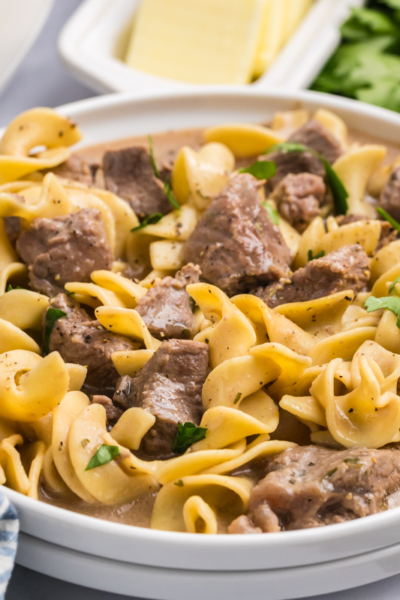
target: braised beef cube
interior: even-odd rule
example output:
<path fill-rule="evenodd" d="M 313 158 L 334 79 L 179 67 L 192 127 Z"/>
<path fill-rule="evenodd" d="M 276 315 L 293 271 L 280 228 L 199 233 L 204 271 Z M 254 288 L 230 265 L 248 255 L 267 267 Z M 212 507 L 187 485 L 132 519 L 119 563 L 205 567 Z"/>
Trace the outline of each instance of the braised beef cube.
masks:
<path fill-rule="evenodd" d="M 329 163 L 333 164 L 343 153 L 343 149 L 341 144 L 339 141 L 323 124 L 316 120 L 311 120 L 292 134 L 288 141 L 291 142 L 302 144 L 312 149 L 323 156 Z"/>
<path fill-rule="evenodd" d="M 4 217 L 4 226 L 7 237 L 13 247 L 15 248 L 19 237 L 22 231 L 21 225 L 21 221 L 19 217 Z"/>
<path fill-rule="evenodd" d="M 322 257 L 311 261 L 304 267 L 297 270 L 289 277 L 267 287 L 253 290 L 253 294 L 261 298 L 266 304 L 272 308 L 279 305 L 294 302 L 302 302 L 312 300 L 346 290 L 352 290 L 357 294 L 367 285 L 369 278 L 369 259 L 361 245 L 356 244 L 345 246 Z"/>
<path fill-rule="evenodd" d="M 395 220 L 400 221 L 400 166 L 393 167 L 393 169 L 390 177 L 380 196 L 380 207 L 392 216 Z"/>
<path fill-rule="evenodd" d="M 301 233 L 305 230 L 314 218 L 320 214 L 320 206 L 324 198 L 326 191 L 326 187 L 323 180 L 320 176 L 309 173 L 302 173 L 300 174 L 289 174 L 281 181 L 272 194 L 271 197 L 276 203 L 280 213 L 295 229 Z"/>
<path fill-rule="evenodd" d="M 310 152 L 289 152 L 277 151 L 270 154 L 260 157 L 260 159 L 275 162 L 277 170 L 276 175 L 268 180 L 266 186 L 270 190 L 274 190 L 281 181 L 289 174 L 295 174 L 310 173 L 323 178 L 325 177 L 325 169 L 321 160 Z"/>
<path fill-rule="evenodd" d="M 179 339 L 187 339 L 192 337 L 194 325 L 194 317 L 191 299 L 186 290 L 186 285 L 198 281 L 200 270 L 197 266 L 187 265 L 177 273 L 175 278 L 166 277 L 149 289 L 145 296 L 138 303 L 136 309 L 142 317 L 152 336 L 161 340 L 174 338 Z"/>
<path fill-rule="evenodd" d="M 231 180 L 221 194 L 212 203 L 198 222 L 194 231 L 186 243 L 184 250 L 184 260 L 199 265 L 205 279 L 224 290 L 227 294 L 232 295 L 249 290 L 256 285 L 265 285 L 288 274 L 291 254 L 285 243 L 278 227 L 273 224 L 261 203 L 259 193 L 260 182 L 248 174 L 241 174 Z"/>
<path fill-rule="evenodd" d="M 51 169 L 52 172 L 59 177 L 79 182 L 89 186 L 93 185 L 93 173 L 89 164 L 78 156 L 79 155 L 72 154 L 67 161 L 56 167 Z"/>
<path fill-rule="evenodd" d="M 116 335 L 104 329 L 98 321 L 91 319 L 87 312 L 83 309 L 72 299 L 64 294 L 60 294 L 50 302 L 50 307 L 59 309 L 67 313 L 66 317 L 59 318 L 54 324 L 49 341 L 49 351 L 58 351 L 65 362 L 86 366 L 88 370 L 85 384 L 101 393 L 107 390 L 113 391 L 119 377 L 111 358 L 112 353 L 119 351 L 130 351 L 139 349 L 141 345 L 122 336 Z"/>
<path fill-rule="evenodd" d="M 94 395 L 92 398 L 92 403 L 101 405 L 105 408 L 107 421 L 110 425 L 114 425 L 116 423 L 123 413 L 123 410 L 114 405 L 113 401 L 107 396 L 103 395 Z"/>
<path fill-rule="evenodd" d="M 17 243 L 17 250 L 23 261 L 29 265 L 29 280 L 32 288 L 51 297 L 64 290 L 66 282 L 89 282 L 91 273 L 96 270 L 110 270 L 113 262 L 113 257 L 100 212 L 95 209 L 85 209 L 68 215 L 52 219 L 42 218 L 34 219 L 29 229 L 21 234 Z"/>
<path fill-rule="evenodd" d="M 267 475 L 251 490 L 248 507 L 248 515 L 235 520 L 229 527 L 230 533 L 248 533 L 271 532 L 309 528 L 349 521 L 386 510 L 386 498 L 400 487 L 400 452 L 397 448 L 374 450 L 363 448 L 338 451 L 315 446 L 294 447 L 266 460 Z"/>
<path fill-rule="evenodd" d="M 155 213 L 166 214 L 172 210 L 170 203 L 162 188 L 162 182 L 155 177 L 150 155 L 144 147 L 136 146 L 120 150 L 105 152 L 103 159 L 103 168 L 106 185 L 109 190 L 127 201 L 140 219 Z"/>
<path fill-rule="evenodd" d="M 385 221 L 381 221 L 381 232 L 379 242 L 375 251 L 376 254 L 379 250 L 393 241 L 397 238 L 397 231 L 391 226 L 389 222 Z M 365 215 L 355 214 L 349 214 L 347 215 L 340 215 L 336 217 L 336 219 L 339 225 L 342 226 L 356 222 L 369 220 L 369 217 Z"/>
<path fill-rule="evenodd" d="M 207 375 L 209 352 L 208 344 L 187 340 L 164 341 L 152 357 L 144 366 L 138 376 L 131 380 L 131 390 L 129 396 L 129 407 L 136 406 L 144 409 L 156 417 L 156 422 L 144 437 L 141 444 L 141 449 L 147 455 L 153 458 L 169 458 L 172 454 L 172 446 L 178 430 L 178 423 L 190 422 L 199 426 L 204 409 L 202 403 L 202 388 Z"/>
<path fill-rule="evenodd" d="M 113 396 L 113 401 L 115 405 L 123 410 L 127 410 L 129 407 L 129 397 L 131 390 L 132 379 L 129 375 L 124 375 L 119 379 L 118 379 L 115 392 Z"/>

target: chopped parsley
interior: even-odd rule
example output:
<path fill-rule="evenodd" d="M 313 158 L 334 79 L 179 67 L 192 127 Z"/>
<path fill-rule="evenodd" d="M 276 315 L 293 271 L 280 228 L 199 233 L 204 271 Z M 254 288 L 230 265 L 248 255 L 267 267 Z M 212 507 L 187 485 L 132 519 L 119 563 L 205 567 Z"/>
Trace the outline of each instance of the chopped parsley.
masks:
<path fill-rule="evenodd" d="M 144 228 L 149 225 L 154 224 L 156 224 L 162 219 L 163 215 L 162 213 L 153 213 L 145 218 L 139 225 L 131 229 L 131 232 L 135 232 Z"/>
<path fill-rule="evenodd" d="M 43 355 L 46 356 L 49 352 L 49 344 L 50 336 L 52 332 L 54 326 L 57 320 L 68 315 L 68 314 L 61 310 L 51 307 L 47 311 L 45 318 L 45 326 L 43 343 L 42 350 Z"/>
<path fill-rule="evenodd" d="M 266 152 L 267 154 L 272 152 L 278 150 L 284 153 L 301 152 L 309 152 L 321 160 L 324 166 L 327 181 L 332 193 L 336 214 L 346 214 L 348 207 L 347 199 L 349 195 L 343 183 L 325 157 L 311 148 L 300 143 L 288 142 L 283 142 L 273 146 Z"/>
<path fill-rule="evenodd" d="M 334 468 L 327 472 L 327 474 L 323 477 L 326 478 L 330 477 L 338 471 L 338 467 L 336 467 Z"/>
<path fill-rule="evenodd" d="M 268 216 L 273 223 L 275 225 L 279 225 L 279 216 L 277 211 L 271 204 L 266 201 L 263 201 L 262 204 L 266 210 L 268 215 Z"/>
<path fill-rule="evenodd" d="M 394 290 L 397 283 L 400 283 L 400 276 L 398 276 L 392 283 L 389 288 L 389 293 L 390 293 Z"/>
<path fill-rule="evenodd" d="M 240 173 L 246 173 L 250 174 L 256 178 L 261 180 L 268 179 L 272 177 L 276 174 L 277 170 L 275 162 L 269 161 L 257 161 L 246 168 L 242 168 L 237 171 Z"/>
<path fill-rule="evenodd" d="M 238 392 L 235 398 L 234 403 L 235 404 L 237 404 L 241 398 L 242 397 L 242 393 L 240 392 Z"/>
<path fill-rule="evenodd" d="M 178 487 L 183 487 L 184 485 L 184 483 L 181 479 L 179 480 L 175 482 L 174 481 L 174 485 L 176 485 Z"/>
<path fill-rule="evenodd" d="M 120 455 L 120 451 L 118 446 L 113 446 L 105 444 L 102 444 L 94 455 L 90 460 L 85 470 L 86 471 L 108 463 L 116 457 Z"/>
<path fill-rule="evenodd" d="M 172 452 L 176 454 L 181 454 L 185 453 L 188 448 L 193 444 L 204 439 L 207 432 L 207 428 L 202 427 L 198 427 L 194 424 L 190 422 L 186 422 L 185 424 L 178 423 L 178 431 L 174 440 L 172 448 Z"/>
<path fill-rule="evenodd" d="M 359 458 L 357 457 L 353 457 L 355 458 L 348 458 L 343 460 L 344 463 L 349 464 L 357 464 L 359 462 Z"/>
<path fill-rule="evenodd" d="M 173 208 L 177 210 L 181 210 L 181 206 L 180 205 L 176 199 L 170 185 L 167 181 L 165 181 L 163 190 Z"/>
<path fill-rule="evenodd" d="M 390 215 L 383 209 L 379 207 L 378 206 L 377 211 L 384 219 L 390 223 L 390 225 L 400 233 L 400 224 Z"/>
<path fill-rule="evenodd" d="M 378 298 L 372 296 L 367 298 L 364 304 L 364 306 L 367 310 L 368 313 L 378 310 L 385 309 L 391 310 L 398 318 L 396 324 L 400 330 L 400 298 L 396 296 L 390 296 L 386 297 Z"/>
<path fill-rule="evenodd" d="M 313 257 L 313 252 L 310 248 L 308 251 L 307 257 L 308 255 L 308 262 L 321 258 L 325 256 L 325 252 L 322 250 L 319 252 L 314 256 Z"/>
<path fill-rule="evenodd" d="M 15 289 L 19 290 L 23 289 L 22 287 L 18 286 L 15 288 L 10 284 L 7 287 L 7 292 L 12 291 Z"/>

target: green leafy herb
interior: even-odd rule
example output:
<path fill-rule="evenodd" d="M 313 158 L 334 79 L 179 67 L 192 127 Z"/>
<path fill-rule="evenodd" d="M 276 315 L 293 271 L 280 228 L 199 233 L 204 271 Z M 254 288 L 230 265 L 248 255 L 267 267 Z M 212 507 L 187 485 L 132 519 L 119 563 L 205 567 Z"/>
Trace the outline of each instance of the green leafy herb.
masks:
<path fill-rule="evenodd" d="M 49 342 L 52 331 L 55 324 L 58 319 L 67 316 L 67 313 L 61 310 L 51 307 L 47 311 L 45 318 L 45 327 L 43 344 L 42 351 L 45 357 L 49 352 Z"/>
<path fill-rule="evenodd" d="M 170 185 L 167 181 L 165 181 L 163 190 L 167 197 L 170 203 L 173 207 L 175 209 L 180 211 L 181 207 L 174 195 L 172 189 Z"/>
<path fill-rule="evenodd" d="M 383 209 L 379 207 L 378 206 L 377 211 L 384 219 L 390 223 L 392 227 L 398 231 L 400 234 L 400 224 Z"/>
<path fill-rule="evenodd" d="M 321 258 L 324 256 L 325 256 L 325 252 L 322 250 L 319 252 L 314 256 L 313 257 L 313 252 L 310 248 L 308 251 L 307 257 L 308 255 L 308 262 Z"/>
<path fill-rule="evenodd" d="M 15 288 L 10 284 L 9 284 L 7 288 L 7 292 L 12 291 L 15 289 L 20 290 L 23 289 L 22 287 L 18 286 Z"/>
<path fill-rule="evenodd" d="M 176 436 L 172 447 L 172 451 L 176 454 L 182 454 L 193 444 L 205 438 L 207 432 L 207 428 L 199 427 L 189 421 L 184 424 L 178 423 L 178 432 Z"/>
<path fill-rule="evenodd" d="M 163 215 L 162 213 L 153 213 L 145 218 L 140 225 L 137 226 L 131 229 L 131 233 L 142 229 L 149 225 L 154 224 L 156 224 L 162 219 Z"/>
<path fill-rule="evenodd" d="M 184 483 L 181 479 L 179 480 L 175 482 L 174 481 L 174 485 L 176 485 L 178 487 L 183 487 L 184 485 Z"/>
<path fill-rule="evenodd" d="M 148 138 L 149 148 L 149 152 L 152 165 L 155 176 L 159 179 L 161 179 L 161 176 L 158 168 L 156 162 L 154 154 L 153 141 L 151 136 L 149 134 Z"/>
<path fill-rule="evenodd" d="M 238 392 L 235 398 L 234 403 L 235 404 L 237 404 L 242 396 L 242 393 L 240 392 Z"/>
<path fill-rule="evenodd" d="M 347 458 L 342 461 L 348 464 L 357 464 L 359 462 L 359 458 L 357 457 L 353 457 L 355 458 Z"/>
<path fill-rule="evenodd" d="M 66 291 L 66 295 L 69 297 L 73 297 L 76 293 L 71 291 Z"/>
<path fill-rule="evenodd" d="M 90 460 L 85 470 L 86 471 L 90 470 L 97 467 L 108 463 L 116 457 L 120 455 L 120 451 L 118 446 L 113 446 L 105 444 L 102 444 L 94 455 Z"/>
<path fill-rule="evenodd" d="M 341 26 L 342 44 L 326 64 L 312 86 L 314 90 L 342 95 L 400 112 L 400 0 L 368 0 L 365 7 L 352 9 L 350 18 Z"/>
<path fill-rule="evenodd" d="M 275 225 L 279 225 L 279 216 L 277 211 L 271 204 L 266 201 L 263 201 L 262 204 L 267 211 L 268 216 L 273 223 Z"/>
<path fill-rule="evenodd" d="M 389 293 L 390 293 L 394 290 L 397 283 L 400 283 L 400 276 L 398 276 L 392 283 L 389 288 Z"/>
<path fill-rule="evenodd" d="M 324 166 L 328 184 L 331 190 L 335 208 L 335 212 L 339 215 L 347 213 L 348 207 L 347 199 L 349 195 L 343 183 L 327 160 L 321 154 L 310 148 L 302 144 L 290 142 L 284 142 L 273 146 L 266 152 L 269 153 L 278 150 L 285 153 L 300 152 L 309 152 L 321 160 Z"/>
<path fill-rule="evenodd" d="M 396 324 L 399 329 L 400 327 L 400 298 L 396 296 L 390 296 L 386 297 L 378 298 L 372 296 L 367 298 L 364 304 L 364 306 L 367 310 L 368 313 L 378 310 L 385 309 L 391 310 L 398 318 Z"/>
<path fill-rule="evenodd" d="M 331 477 L 333 474 L 337 472 L 338 468 L 339 467 L 336 467 L 327 472 L 327 474 L 323 477 L 326 478 Z"/>
<path fill-rule="evenodd" d="M 258 161 L 245 168 L 239 169 L 238 173 L 248 173 L 252 175 L 256 178 L 261 180 L 268 179 L 276 175 L 277 170 L 275 162 L 269 161 Z"/>

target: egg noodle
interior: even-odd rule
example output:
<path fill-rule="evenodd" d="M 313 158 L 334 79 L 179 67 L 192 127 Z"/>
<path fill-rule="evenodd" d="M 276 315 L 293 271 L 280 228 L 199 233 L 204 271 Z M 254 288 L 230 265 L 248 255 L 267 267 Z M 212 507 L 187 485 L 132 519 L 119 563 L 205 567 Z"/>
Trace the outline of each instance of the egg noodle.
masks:
<path fill-rule="evenodd" d="M 275 115 L 270 128 L 251 124 L 222 125 L 205 130 L 202 148 L 181 147 L 174 161 L 170 188 L 180 207 L 142 228 L 130 205 L 112 192 L 57 176 L 51 170 L 68 159 L 71 147 L 81 139 L 80 128 L 51 109 L 37 108 L 20 115 L 7 127 L 0 145 L 0 483 L 37 500 L 40 486 L 62 496 L 71 492 L 88 504 L 120 505 L 131 502 L 147 491 L 157 494 L 151 518 L 151 528 L 174 531 L 218 533 L 218 518 L 228 507 L 234 518 L 245 513 L 254 482 L 244 475 L 231 474 L 256 460 L 296 446 L 292 441 L 269 439 L 279 424 L 281 407 L 310 429 L 313 443 L 342 448 L 364 447 L 374 449 L 400 440 L 400 397 L 396 391 L 400 372 L 400 333 L 393 310 L 383 309 L 369 313 L 364 306 L 366 299 L 400 295 L 400 283 L 394 283 L 400 275 L 400 241 L 393 241 L 377 251 L 383 221 L 378 220 L 374 204 L 365 200 L 367 193 L 378 196 L 389 178 L 390 168 L 381 166 L 387 148 L 373 144 L 348 144 L 346 123 L 332 113 L 321 109 L 314 115 L 342 144 L 346 151 L 332 166 L 348 192 L 348 213 L 369 217 L 340 226 L 334 215 L 316 216 L 301 235 L 280 215 L 278 227 L 293 256 L 292 268 L 304 268 L 310 257 L 356 243 L 361 245 L 370 258 L 369 292 L 342 291 L 307 302 L 294 302 L 273 308 L 251 293 L 230 297 L 218 287 L 205 282 L 188 285 L 186 289 L 196 305 L 194 340 L 209 344 L 209 372 L 201 392 L 204 412 L 200 425 L 207 433 L 182 453 L 166 460 L 144 460 L 136 451 L 156 418 L 141 407 L 128 408 L 111 429 L 107 424 L 105 407 L 94 403 L 81 391 L 86 375 L 86 365 L 65 363 L 58 352 L 42 353 L 43 317 L 51 299 L 27 288 L 27 266 L 20 259 L 5 232 L 4 217 L 19 217 L 22 229 L 27 230 L 35 219 L 60 217 L 93 207 L 100 212 L 114 260 L 112 270 L 93 271 L 90 282 L 67 282 L 65 289 L 77 302 L 92 309 L 103 328 L 138 342 L 138 349 L 113 354 L 112 359 L 119 376 L 137 374 L 162 344 L 152 335 L 135 306 L 156 283 L 184 267 L 183 247 L 204 211 L 237 173 L 237 161 L 255 156 L 282 142 L 310 117 L 303 109 Z M 150 267 L 141 282 L 121 275 L 140 249 Z M 94 468 L 86 468 L 102 446 L 116 448 L 114 457 Z M 260 203 L 266 199 L 263 186 L 259 187 Z"/>

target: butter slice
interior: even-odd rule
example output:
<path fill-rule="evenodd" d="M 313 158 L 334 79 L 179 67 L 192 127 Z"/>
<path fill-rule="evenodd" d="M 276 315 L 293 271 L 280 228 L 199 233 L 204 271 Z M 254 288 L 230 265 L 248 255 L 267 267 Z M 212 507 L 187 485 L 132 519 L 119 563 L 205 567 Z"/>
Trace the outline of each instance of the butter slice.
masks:
<path fill-rule="evenodd" d="M 260 40 L 260 27 L 265 21 L 265 10 L 270 0 L 142 0 L 137 15 L 125 62 L 135 68 L 159 76 L 199 84 L 246 84 L 252 80 L 254 63 Z M 271 0 L 277 7 L 284 0 Z"/>

